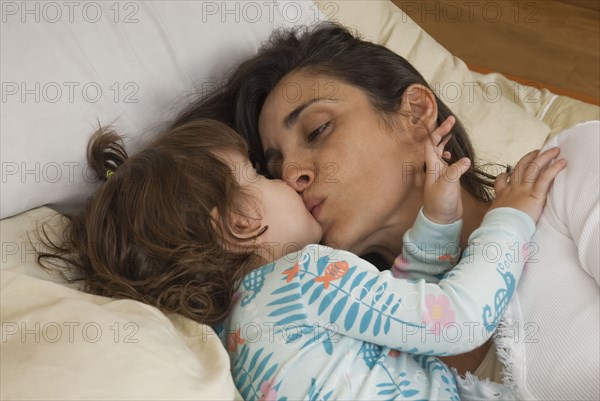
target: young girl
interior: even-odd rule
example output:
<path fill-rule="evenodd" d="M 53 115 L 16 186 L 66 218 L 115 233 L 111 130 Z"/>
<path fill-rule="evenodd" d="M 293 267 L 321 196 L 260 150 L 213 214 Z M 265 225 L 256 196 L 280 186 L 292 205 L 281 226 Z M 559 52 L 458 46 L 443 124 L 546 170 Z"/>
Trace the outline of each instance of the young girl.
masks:
<path fill-rule="evenodd" d="M 421 274 L 420 280 L 398 279 L 350 253 L 318 245 L 323 231 L 294 190 L 279 180 L 268 180 L 256 173 L 249 161 L 245 141 L 227 126 L 210 120 L 192 122 L 166 132 L 129 159 L 116 132 L 101 128 L 91 139 L 87 157 L 102 183 L 79 216 L 71 217 L 61 244 L 49 243 L 51 250 L 38 256 L 41 261 L 62 260 L 75 268 L 69 280 L 83 280 L 85 290 L 105 296 L 132 298 L 218 328 L 219 333 L 231 355 L 233 378 L 244 399 L 459 399 L 453 374 L 434 355 L 460 354 L 479 346 L 491 336 L 521 274 L 528 243 L 554 177 L 565 165 L 564 161 L 549 164 L 558 154 L 558 149 L 528 154 L 518 163 L 512 176 L 501 174 L 496 184 L 497 198 L 457 266 L 438 283 L 433 283 L 458 260 L 461 209 L 458 178 L 469 168 L 469 161 L 461 159 L 449 167 L 444 161 L 449 155 L 443 151 L 453 120 L 449 119 L 433 132 L 426 153 L 426 201 L 412 229 L 404 237 L 403 255 L 408 275 Z M 503 395 L 503 386 L 493 386 L 497 396 Z"/>

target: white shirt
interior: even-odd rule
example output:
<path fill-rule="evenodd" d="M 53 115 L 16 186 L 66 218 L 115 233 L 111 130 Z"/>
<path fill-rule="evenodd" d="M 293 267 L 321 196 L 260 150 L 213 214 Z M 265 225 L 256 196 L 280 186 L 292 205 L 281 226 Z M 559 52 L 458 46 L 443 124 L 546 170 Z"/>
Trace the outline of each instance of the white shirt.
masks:
<path fill-rule="evenodd" d="M 567 158 L 568 165 L 556 178 L 547 199 L 547 203 L 534 235 L 530 258 L 525 268 L 503 328 L 498 331 L 496 344 L 500 360 L 508 363 L 504 373 L 504 382 L 516 388 L 519 399 L 562 400 L 600 400 L 600 348 L 599 233 L 600 217 L 599 195 L 600 121 L 593 121 L 574 126 L 549 141 L 543 149 L 559 145 L 561 151 L 559 158 Z"/>

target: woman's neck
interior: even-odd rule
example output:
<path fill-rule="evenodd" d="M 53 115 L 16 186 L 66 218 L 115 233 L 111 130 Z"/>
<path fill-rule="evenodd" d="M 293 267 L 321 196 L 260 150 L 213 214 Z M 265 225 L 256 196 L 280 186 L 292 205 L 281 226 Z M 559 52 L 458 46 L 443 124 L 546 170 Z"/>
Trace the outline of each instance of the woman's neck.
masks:
<path fill-rule="evenodd" d="M 360 250 L 359 255 L 363 256 L 374 253 L 380 256 L 385 260 L 388 268 L 392 265 L 395 258 L 401 253 L 402 247 L 402 237 L 407 230 L 413 225 L 416 215 L 422 204 L 422 199 L 418 204 L 404 205 L 401 212 L 394 218 L 392 218 L 388 225 L 379 230 L 370 240 L 371 244 L 376 244 Z M 476 199 L 465 190 L 462 190 L 463 212 L 463 226 L 460 238 L 461 246 L 466 245 L 469 237 L 475 229 L 479 227 L 485 214 L 491 206 L 491 202 L 483 202 Z M 409 221 L 406 217 L 407 210 L 411 210 L 410 214 L 414 214 L 413 218 Z M 377 266 L 380 268 L 386 267 L 384 266 Z"/>

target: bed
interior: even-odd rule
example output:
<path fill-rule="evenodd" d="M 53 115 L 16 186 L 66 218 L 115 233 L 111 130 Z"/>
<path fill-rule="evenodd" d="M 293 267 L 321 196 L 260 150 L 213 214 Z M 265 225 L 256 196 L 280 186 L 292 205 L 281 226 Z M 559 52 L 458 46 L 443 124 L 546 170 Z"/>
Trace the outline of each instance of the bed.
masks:
<path fill-rule="evenodd" d="M 541 89 L 522 86 L 499 75 L 471 73 L 463 61 L 451 55 L 390 1 L 338 1 L 216 2 L 101 2 L 78 6 L 65 3 L 3 3 L 2 45 L 2 111 L 1 126 L 2 186 L 0 207 L 2 252 L 1 287 L 0 399 L 195 399 L 218 400 L 241 399 L 230 376 L 228 355 L 212 329 L 177 315 L 166 315 L 154 308 L 134 301 L 113 299 L 87 294 L 36 264 L 35 250 L 41 246 L 32 234 L 41 220 L 50 222 L 57 233 L 64 221 L 60 214 L 77 210 L 96 184 L 86 169 L 85 152 L 88 137 L 98 124 L 111 124 L 128 135 L 126 146 L 134 151 L 195 95 L 209 92 L 240 61 L 254 52 L 273 28 L 333 19 L 360 32 L 363 37 L 386 46 L 409 59 L 462 120 L 479 152 L 480 161 L 514 163 L 527 151 L 541 146 L 548 138 L 576 123 L 600 118 L 600 108 Z"/>

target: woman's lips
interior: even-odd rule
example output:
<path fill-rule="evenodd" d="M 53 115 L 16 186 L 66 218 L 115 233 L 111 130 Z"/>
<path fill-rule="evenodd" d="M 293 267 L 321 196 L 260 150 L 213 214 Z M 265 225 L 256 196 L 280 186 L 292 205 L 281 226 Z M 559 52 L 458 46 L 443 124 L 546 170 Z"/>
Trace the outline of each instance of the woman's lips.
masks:
<path fill-rule="evenodd" d="M 303 198 L 305 205 L 306 209 L 312 214 L 315 219 L 318 219 L 318 215 L 319 215 L 322 208 L 323 202 L 324 204 L 324 199 L 320 198 L 312 198 L 308 197 L 304 199 Z"/>
<path fill-rule="evenodd" d="M 310 211 L 310 212 L 317 221 L 318 219 L 318 217 L 322 208 L 323 202 L 321 202 L 321 203 L 313 207 Z"/>

